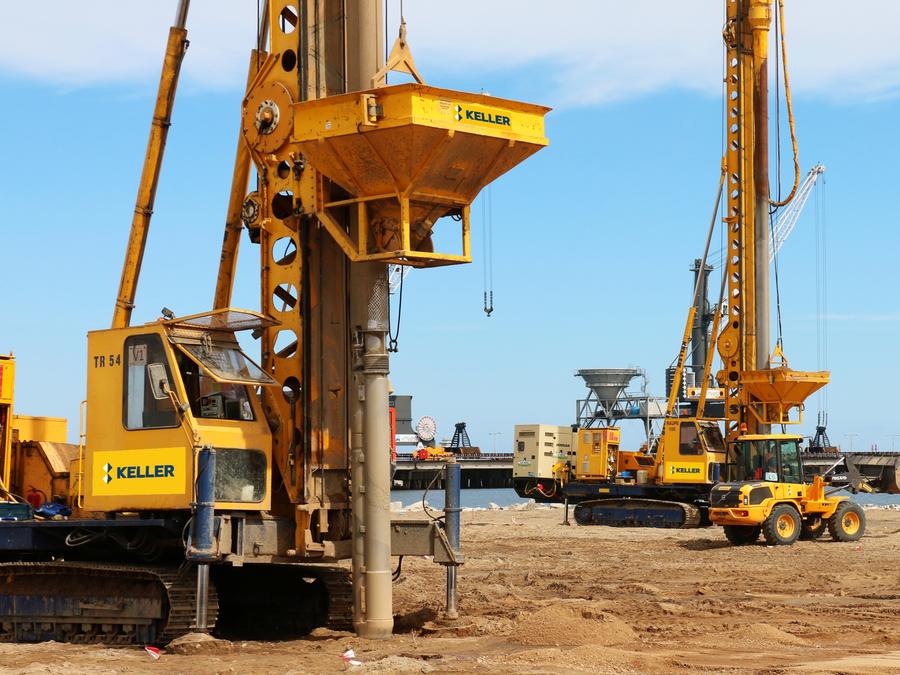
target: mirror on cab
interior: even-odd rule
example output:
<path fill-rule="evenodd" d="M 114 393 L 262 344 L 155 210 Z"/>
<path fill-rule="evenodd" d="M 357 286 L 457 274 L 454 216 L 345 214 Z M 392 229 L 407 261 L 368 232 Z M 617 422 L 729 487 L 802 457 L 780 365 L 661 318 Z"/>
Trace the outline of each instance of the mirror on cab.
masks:
<path fill-rule="evenodd" d="M 153 397 L 157 400 L 161 400 L 168 399 L 171 390 L 166 368 L 165 363 L 150 363 L 147 367 L 147 371 Z"/>

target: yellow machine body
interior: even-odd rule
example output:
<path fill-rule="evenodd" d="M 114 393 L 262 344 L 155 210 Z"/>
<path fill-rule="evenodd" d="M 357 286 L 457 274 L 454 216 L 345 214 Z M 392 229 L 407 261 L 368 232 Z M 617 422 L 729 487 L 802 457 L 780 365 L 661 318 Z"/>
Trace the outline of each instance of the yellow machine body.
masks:
<path fill-rule="evenodd" d="M 839 541 L 856 541 L 865 532 L 865 513 L 846 496 L 826 495 L 823 479 L 817 475 L 810 484 L 804 483 L 802 461 L 799 448 L 802 437 L 783 434 L 747 434 L 737 438 L 733 446 L 734 464 L 731 472 L 738 476 L 738 481 L 716 485 L 711 492 L 709 516 L 712 523 L 724 526 L 727 538 L 734 544 L 753 543 L 762 531 L 769 545 L 781 544 L 790 545 L 800 537 L 815 538 L 827 527 L 833 538 Z"/>
<path fill-rule="evenodd" d="M 782 359 L 782 366 L 752 371 L 744 371 L 740 373 L 741 397 L 752 417 L 761 424 L 802 424 L 803 401 L 828 383 L 830 375 L 827 371 L 795 371 L 789 368 L 778 347 L 775 354 Z M 791 418 L 789 414 L 795 408 L 798 412 L 797 418 Z"/>
<path fill-rule="evenodd" d="M 67 443 L 67 422 L 64 418 L 41 417 L 13 414 L 15 361 L 12 356 L 0 355 L 0 501 L 17 500 L 34 491 L 41 495 L 41 501 L 47 501 L 54 497 L 67 501 L 69 494 L 69 465 L 78 453 L 78 447 Z"/>
<path fill-rule="evenodd" d="M 739 506 L 730 508 L 710 508 L 710 519 L 715 525 L 759 526 L 770 516 L 773 509 L 777 504 L 788 503 L 797 508 L 802 517 L 813 515 L 826 519 L 831 518 L 840 502 L 848 500 L 847 496 L 824 497 L 824 485 L 820 480 L 810 484 L 796 483 L 754 482 L 742 484 L 739 489 Z M 724 483 L 716 486 L 713 493 L 727 491 L 733 488 L 730 484 Z"/>
<path fill-rule="evenodd" d="M 0 488 L 7 489 L 10 484 L 10 480 L 12 457 L 12 429 L 15 365 L 15 361 L 12 355 L 0 355 Z"/>
<path fill-rule="evenodd" d="M 315 184 L 306 185 L 300 196 L 304 205 L 315 205 L 315 214 L 351 261 L 373 260 L 423 266 L 471 262 L 469 207 L 482 188 L 548 144 L 543 130 L 547 107 L 417 84 L 404 84 L 293 103 L 285 87 L 272 82 L 245 100 L 245 133 L 253 149 L 287 162 L 299 150 L 320 175 Z M 459 222 L 460 236 L 457 251 L 437 252 L 432 238 L 437 220 L 449 215 Z M 259 104 L 271 100 L 280 113 L 277 128 L 265 135 L 253 128 Z M 352 209 L 357 223 L 349 232 L 341 223 L 348 208 Z M 326 178 L 342 190 L 335 196 L 322 181 Z"/>
<path fill-rule="evenodd" d="M 648 482 L 659 484 L 683 484 L 714 483 L 724 467 L 725 459 L 725 447 L 718 424 L 707 420 L 671 418 L 667 419 L 655 454 L 619 450 L 620 430 L 615 427 L 583 429 L 579 431 L 574 477 L 578 480 L 608 480 L 618 477 L 624 472 L 632 472 L 632 476 L 624 481 L 636 482 L 638 471 L 646 471 Z"/>
<path fill-rule="evenodd" d="M 32 441 L 45 441 L 55 443 L 66 443 L 68 435 L 68 423 L 66 418 L 24 415 L 14 414 L 12 425 L 15 437 L 19 442 Z"/>
<path fill-rule="evenodd" d="M 737 438 L 734 453 L 736 459 L 733 471 L 739 481 L 735 483 L 721 483 L 714 488 L 711 498 L 710 518 L 713 523 L 723 525 L 761 525 L 769 516 L 773 508 L 780 503 L 792 503 L 803 517 L 812 514 L 827 519 L 832 515 L 840 502 L 846 500 L 847 496 L 825 498 L 823 481 L 819 476 L 810 484 L 805 484 L 802 479 L 803 474 L 799 452 L 800 436 L 786 434 L 746 434 Z"/>
<path fill-rule="evenodd" d="M 614 478 L 618 471 L 618 460 L 621 431 L 616 427 L 601 427 L 580 430 L 578 437 L 578 444 L 575 467 L 575 479 L 601 479 Z"/>
<path fill-rule="evenodd" d="M 0 633 L 37 639 L 95 640 L 98 629 L 111 641 L 149 644 L 194 629 L 205 632 L 216 624 L 216 602 L 230 590 L 264 600 L 233 609 L 243 620 L 255 607 L 298 629 L 320 625 L 355 628 L 362 637 L 389 638 L 393 628 L 390 555 L 427 555 L 454 568 L 463 561 L 456 546 L 431 522 L 427 537 L 396 544 L 389 513 L 389 319 L 387 262 L 423 267 L 471 261 L 469 209 L 481 188 L 545 145 L 542 107 L 413 85 L 368 89 L 386 80 L 380 68 L 382 11 L 379 4 L 270 0 L 263 9 L 248 75 L 213 313 L 130 326 L 181 63 L 188 45 L 186 28 L 188 0 L 181 0 L 167 47 L 111 328 L 88 333 L 86 418 L 70 480 L 73 522 L 93 517 L 85 528 L 134 536 L 88 536 L 76 529 L 82 559 L 108 561 L 107 544 L 121 546 L 127 558 L 158 557 L 159 550 L 185 546 L 185 558 L 196 565 L 196 613 L 188 620 L 177 584 L 158 570 L 116 570 L 112 589 L 96 603 L 82 602 L 84 582 L 105 592 L 102 572 L 75 571 L 35 602 L 40 621 L 7 602 Z M 259 250 L 260 315 L 228 308 L 243 227 Z M 280 564 L 270 581 L 262 569 L 246 583 L 211 576 L 210 564 L 221 562 L 239 567 Z M 260 367 L 241 352 L 234 332 L 250 328 L 259 340 Z M 78 622 L 61 621 L 49 607 L 67 592 L 79 608 Z M 440 220 L 461 232 L 459 248 L 432 237 Z M 68 553 L 69 537 L 56 537 L 40 550 Z M 352 585 L 344 568 L 316 564 L 352 557 Z M 30 555 L 36 540 L 23 536 L 16 548 Z M 130 614 L 133 597 L 153 622 Z M 247 195 L 251 163 L 255 168 L 255 189 Z M 145 611 L 145 591 L 160 607 Z"/>
<path fill-rule="evenodd" d="M 71 493 L 70 467 L 77 462 L 79 446 L 62 442 L 39 440 L 19 440 L 17 432 L 13 447 L 13 469 L 11 477 L 11 490 L 18 495 L 24 497 L 35 490 L 40 494 L 42 503 L 56 498 L 65 503 L 69 502 Z"/>
<path fill-rule="evenodd" d="M 88 334 L 88 380 L 86 438 L 82 461 L 81 502 L 88 512 L 189 509 L 192 502 L 195 476 L 195 451 L 206 444 L 217 449 L 216 508 L 252 511 L 268 510 L 271 505 L 271 433 L 253 387 L 273 385 L 273 381 L 241 352 L 233 331 L 271 323 L 258 315 L 230 310 L 120 329 L 94 331 Z"/>
<path fill-rule="evenodd" d="M 704 483 L 714 483 L 724 468 L 726 459 L 725 446 L 719 425 L 715 422 L 708 420 L 670 418 L 665 421 L 657 452 L 657 482 L 665 484 Z"/>
<path fill-rule="evenodd" d="M 248 195 L 245 160 L 238 159 L 215 299 L 218 307 L 231 295 L 241 220 L 260 251 L 260 311 L 279 323 L 262 331 L 259 344 L 264 371 L 294 394 L 290 399 L 278 388 L 263 390 L 263 408 L 273 424 L 272 451 L 278 489 L 292 507 L 296 526 L 294 548 L 300 557 L 319 558 L 326 548 L 349 553 L 352 536 L 351 496 L 354 437 L 365 445 L 365 434 L 350 432 L 366 404 L 358 394 L 367 376 L 360 367 L 388 367 L 388 358 L 359 358 L 358 349 L 365 346 L 364 334 L 374 329 L 370 290 L 360 290 L 377 268 L 356 262 L 394 263 L 424 267 L 471 262 L 470 207 L 479 192 L 493 180 L 548 144 L 544 134 L 545 107 L 414 84 L 377 86 L 384 78 L 359 77 L 356 59 L 347 58 L 376 32 L 359 33 L 351 20 L 340 35 L 345 19 L 370 2 L 344 10 L 340 3 L 320 3 L 314 25 L 294 31 L 283 21 L 297 19 L 293 0 L 270 0 L 268 50 L 254 55 L 241 116 L 241 138 L 258 180 Z"/>

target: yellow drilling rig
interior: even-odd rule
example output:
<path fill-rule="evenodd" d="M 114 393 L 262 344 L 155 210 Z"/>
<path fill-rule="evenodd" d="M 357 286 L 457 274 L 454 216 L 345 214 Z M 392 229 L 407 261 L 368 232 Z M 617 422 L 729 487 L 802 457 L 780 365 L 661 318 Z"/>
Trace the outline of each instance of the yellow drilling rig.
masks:
<path fill-rule="evenodd" d="M 773 351 L 770 344 L 770 210 L 786 205 L 795 195 L 800 176 L 785 50 L 783 1 L 778 0 L 784 80 L 794 155 L 795 182 L 790 194 L 781 202 L 770 198 L 768 167 L 768 45 L 773 9 L 772 0 L 725 0 L 726 20 L 723 35 L 726 50 L 725 81 L 726 144 L 717 201 L 700 270 L 705 267 L 715 220 L 724 193 L 725 258 L 719 304 L 712 326 L 721 332 L 709 346 L 695 417 L 678 417 L 675 406 L 696 312 L 698 287 L 685 327 L 662 432 L 656 447 L 637 452 L 619 451 L 619 430 L 614 427 L 580 429 L 574 461 L 558 464 L 557 471 L 567 497 L 577 501 L 574 518 L 581 524 L 686 527 L 712 523 L 725 525 L 728 538 L 735 543 L 753 542 L 762 530 L 769 543 L 790 544 L 802 533 L 814 538 L 827 526 L 835 539 L 852 540 L 862 535 L 866 523 L 861 509 L 846 498 L 826 493 L 821 478 L 804 485 L 798 435 L 772 433 L 772 427 L 800 423 L 805 399 L 828 382 L 829 373 L 790 370 L 779 340 Z M 724 420 L 705 416 L 714 347 L 722 360 L 716 395 L 724 397 Z M 595 371 L 606 378 L 588 386 L 609 387 L 608 371 Z"/>
<path fill-rule="evenodd" d="M 431 522 L 391 523 L 389 508 L 388 263 L 426 267 L 470 262 L 470 205 L 483 187 L 544 146 L 545 107 L 427 86 L 417 70 L 407 44 L 405 22 L 385 63 L 383 1 L 268 0 L 264 2 L 258 42 L 251 54 L 213 310 L 136 325 L 130 323 L 181 63 L 187 47 L 188 0 L 180 0 L 169 38 L 112 326 L 88 334 L 86 419 L 81 442 L 73 451 L 67 481 L 51 499 L 55 516 L 38 517 L 21 496 L 22 486 L 5 480 L 0 513 L 15 514 L 0 523 L 0 641 L 162 643 L 188 631 L 252 627 L 271 636 L 277 628 L 296 634 L 317 625 L 354 628 L 363 637 L 384 638 L 392 634 L 391 555 L 431 555 L 453 572 L 461 560 L 452 532 Z M 230 308 L 239 244 L 244 230 L 258 247 L 261 293 L 259 312 Z M 261 344 L 258 361 L 242 351 L 235 334 L 250 330 Z M 456 250 L 436 250 L 433 235 L 440 229 L 442 241 L 457 240 Z M 415 82 L 387 85 L 391 70 L 406 72 Z M 17 448 L 1 456 L 0 475 L 8 476 Z M 248 194 L 251 167 L 258 178 Z M 351 575 L 338 562 L 351 559 Z"/>

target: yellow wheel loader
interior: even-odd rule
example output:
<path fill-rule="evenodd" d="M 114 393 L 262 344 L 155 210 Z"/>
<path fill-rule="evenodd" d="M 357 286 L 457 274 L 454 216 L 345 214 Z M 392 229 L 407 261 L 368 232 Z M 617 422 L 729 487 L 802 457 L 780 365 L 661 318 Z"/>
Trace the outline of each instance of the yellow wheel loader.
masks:
<path fill-rule="evenodd" d="M 865 532 L 866 519 L 864 510 L 846 496 L 834 496 L 825 492 L 825 484 L 820 476 L 816 476 L 810 485 L 803 482 L 802 460 L 799 450 L 801 436 L 761 434 L 738 436 L 733 447 L 733 472 L 737 481 L 717 484 L 711 492 L 709 516 L 713 523 L 724 527 L 726 537 L 734 545 L 754 544 L 761 532 L 768 545 L 791 545 L 798 539 L 816 539 L 827 529 L 833 540 L 847 542 L 859 540 Z"/>

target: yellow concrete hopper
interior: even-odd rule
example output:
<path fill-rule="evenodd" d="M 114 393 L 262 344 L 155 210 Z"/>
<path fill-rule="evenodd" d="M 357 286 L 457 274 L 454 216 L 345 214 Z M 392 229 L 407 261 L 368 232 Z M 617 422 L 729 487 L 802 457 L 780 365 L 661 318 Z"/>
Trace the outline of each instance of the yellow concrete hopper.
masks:
<path fill-rule="evenodd" d="M 481 190 L 489 183 L 548 144 L 543 132 L 546 107 L 417 84 L 402 84 L 294 104 L 292 143 L 318 172 L 342 190 L 334 191 L 324 181 L 316 196 L 316 214 L 352 260 L 377 260 L 422 266 L 470 262 L 469 207 Z M 431 237 L 436 220 L 449 215 L 460 223 L 461 253 L 435 253 Z M 340 227 L 336 209 L 357 208 L 359 225 L 352 232 Z"/>
<path fill-rule="evenodd" d="M 759 421 L 764 424 L 796 424 L 802 421 L 803 404 L 806 399 L 828 383 L 830 375 L 827 371 L 806 372 L 793 370 L 785 366 L 775 368 L 740 372 L 740 379 L 742 395 L 745 404 Z M 800 412 L 798 419 L 790 420 L 789 413 L 796 407 Z"/>

